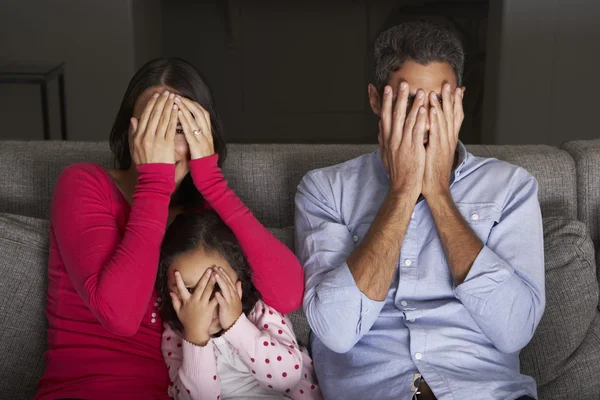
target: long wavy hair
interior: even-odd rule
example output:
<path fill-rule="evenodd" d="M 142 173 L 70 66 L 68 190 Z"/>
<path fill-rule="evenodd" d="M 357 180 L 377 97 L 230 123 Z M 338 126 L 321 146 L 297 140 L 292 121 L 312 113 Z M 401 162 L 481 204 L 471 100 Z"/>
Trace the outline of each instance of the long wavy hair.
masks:
<path fill-rule="evenodd" d="M 130 151 L 128 129 L 136 101 L 143 92 L 155 86 L 166 86 L 178 91 L 181 95 L 198 103 L 210 114 L 211 126 L 215 150 L 219 157 L 219 166 L 222 167 L 227 153 L 222 123 L 217 113 L 211 91 L 204 76 L 194 65 L 180 58 L 158 58 L 150 61 L 140 68 L 130 81 L 115 119 L 111 132 L 109 142 L 116 168 L 122 170 L 130 169 L 132 161 Z M 194 185 L 189 172 L 184 178 L 176 193 L 174 194 L 171 205 L 176 207 L 180 206 L 186 209 L 191 209 L 201 207 L 203 203 L 203 198 Z"/>
<path fill-rule="evenodd" d="M 213 251 L 225 258 L 237 275 L 242 284 L 242 306 L 243 312 L 246 316 L 254 307 L 257 301 L 262 297 L 252 282 L 252 271 L 242 250 L 234 234 L 215 212 L 206 210 L 201 212 L 195 212 L 189 211 L 178 215 L 168 229 L 165 235 L 162 246 L 156 285 L 162 299 L 159 311 L 163 322 L 168 323 L 171 328 L 179 332 L 183 331 L 183 326 L 179 320 L 173 307 L 168 284 L 168 270 L 174 259 L 183 254 L 201 248 L 207 251 Z"/>

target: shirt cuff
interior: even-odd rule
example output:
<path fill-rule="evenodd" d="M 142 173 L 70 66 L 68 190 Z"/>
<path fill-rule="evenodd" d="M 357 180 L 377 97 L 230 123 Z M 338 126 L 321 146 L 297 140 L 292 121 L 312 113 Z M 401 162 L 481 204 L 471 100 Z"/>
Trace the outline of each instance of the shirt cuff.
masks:
<path fill-rule="evenodd" d="M 385 301 L 377 301 L 370 298 L 360 291 L 346 262 L 343 265 L 327 274 L 325 281 L 333 281 L 338 289 L 334 291 L 327 290 L 327 286 L 324 286 L 325 290 L 321 291 L 319 294 L 323 301 L 345 303 L 347 307 L 349 298 L 358 298 L 360 310 L 359 332 L 363 333 L 369 330 L 378 317 L 381 310 L 385 304 Z"/>
<path fill-rule="evenodd" d="M 216 369 L 216 364 L 213 344 L 212 339 L 203 347 L 193 344 L 183 339 L 183 358 L 182 369 L 185 375 L 191 378 Z"/>
<path fill-rule="evenodd" d="M 513 277 L 515 272 L 513 268 L 486 246 L 484 246 L 476 258 L 464 282 L 454 288 L 454 295 L 470 310 L 472 310 L 478 314 L 482 314 L 487 302 L 502 285 Z"/>
<path fill-rule="evenodd" d="M 244 314 L 241 314 L 237 321 L 222 335 L 235 349 L 250 349 L 254 348 L 255 342 L 261 334 L 261 331 L 250 321 L 247 318 Z"/>

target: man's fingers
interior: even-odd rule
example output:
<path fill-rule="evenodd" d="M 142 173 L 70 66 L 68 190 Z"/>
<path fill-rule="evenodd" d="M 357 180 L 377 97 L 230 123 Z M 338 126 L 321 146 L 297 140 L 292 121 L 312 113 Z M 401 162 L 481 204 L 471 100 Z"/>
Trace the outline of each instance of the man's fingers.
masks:
<path fill-rule="evenodd" d="M 188 300 L 191 296 L 187 289 L 179 272 L 175 270 L 174 274 L 178 291 L 179 298 L 183 301 L 184 301 Z"/>
<path fill-rule="evenodd" d="M 177 315 L 178 314 L 181 307 L 181 302 L 176 293 L 170 292 L 170 295 L 172 302 L 173 307 Z"/>
<path fill-rule="evenodd" d="M 404 125 L 406 117 L 407 109 L 407 105 L 409 92 L 409 88 L 407 82 L 400 82 L 398 89 L 398 93 L 396 101 L 394 105 L 392 123 L 392 128 L 390 142 L 397 146 L 401 142 L 403 133 Z"/>
<path fill-rule="evenodd" d="M 443 115 L 446 121 L 445 123 L 447 132 L 453 130 L 454 124 L 454 93 L 449 83 L 444 83 L 442 90 L 442 105 Z"/>
<path fill-rule="evenodd" d="M 464 110 L 463 106 L 464 88 L 457 88 L 455 92 L 454 109 L 454 124 L 453 128 L 454 140 L 458 139 L 460 128 L 464 119 Z"/>
<path fill-rule="evenodd" d="M 139 121 L 139 132 L 143 133 L 145 130 L 151 114 L 158 98 L 160 95 L 159 93 L 155 93 L 147 103 L 146 106 L 143 111 Z"/>
<path fill-rule="evenodd" d="M 391 133 L 392 121 L 392 91 L 391 86 L 387 85 L 384 87 L 381 114 L 382 132 L 383 142 L 387 145 Z"/>
<path fill-rule="evenodd" d="M 440 139 L 440 118 L 439 108 L 438 108 L 432 106 L 429 111 L 429 119 L 430 123 L 429 128 L 429 146 L 436 147 Z"/>
<path fill-rule="evenodd" d="M 425 98 L 425 94 L 423 90 L 419 89 L 416 94 L 415 99 L 413 106 L 406 118 L 404 125 L 404 130 L 405 138 L 412 142 L 414 129 L 416 124 L 420 108 L 423 106 Z"/>
<path fill-rule="evenodd" d="M 424 136 L 426 129 L 427 113 L 425 107 L 420 106 L 417 111 L 417 118 L 412 134 L 413 140 L 415 146 L 422 145 L 424 140 Z"/>

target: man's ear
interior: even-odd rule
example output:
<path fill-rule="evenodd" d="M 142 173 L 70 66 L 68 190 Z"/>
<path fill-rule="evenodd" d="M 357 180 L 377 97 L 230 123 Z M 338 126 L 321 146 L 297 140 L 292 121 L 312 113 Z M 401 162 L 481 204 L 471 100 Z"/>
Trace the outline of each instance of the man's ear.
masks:
<path fill-rule="evenodd" d="M 378 116 L 380 116 L 381 112 L 381 99 L 377 89 L 373 84 L 369 84 L 368 87 L 368 93 L 369 101 L 372 111 Z"/>

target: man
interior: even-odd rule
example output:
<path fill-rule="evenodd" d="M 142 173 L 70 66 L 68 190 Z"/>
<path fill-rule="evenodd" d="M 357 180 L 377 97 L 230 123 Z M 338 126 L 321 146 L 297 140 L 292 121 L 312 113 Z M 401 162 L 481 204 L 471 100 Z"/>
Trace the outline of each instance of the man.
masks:
<path fill-rule="evenodd" d="M 380 117 L 379 150 L 339 165 L 309 172 L 299 185 L 296 200 L 297 253 L 306 270 L 305 312 L 312 330 L 312 349 L 316 371 L 326 399 L 512 399 L 537 397 L 535 380 L 519 373 L 519 352 L 531 339 L 545 307 L 542 222 L 535 179 L 523 169 L 498 160 L 475 157 L 457 139 L 463 118 L 461 78 L 465 54 L 457 37 L 446 29 L 429 23 L 415 22 L 399 25 L 383 33 L 375 42 L 376 85 L 368 85 L 371 109 Z"/>

